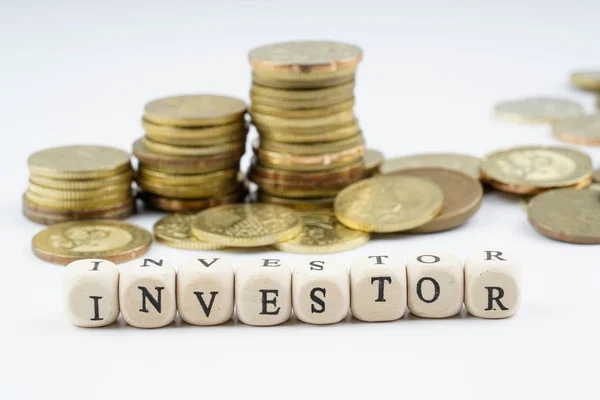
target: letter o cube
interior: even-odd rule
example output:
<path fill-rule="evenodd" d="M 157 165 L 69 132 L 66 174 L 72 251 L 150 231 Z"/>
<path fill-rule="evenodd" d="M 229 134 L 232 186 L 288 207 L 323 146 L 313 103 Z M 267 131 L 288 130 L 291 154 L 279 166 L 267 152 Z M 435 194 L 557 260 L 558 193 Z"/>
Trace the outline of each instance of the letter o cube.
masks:
<path fill-rule="evenodd" d="M 293 272 L 292 285 L 294 311 L 299 320 L 312 324 L 331 324 L 339 322 L 347 316 L 350 302 L 349 273 L 346 266 L 332 260 L 317 259 L 297 264 Z"/>
<path fill-rule="evenodd" d="M 264 326 L 277 325 L 285 322 L 290 318 L 292 309 L 291 282 L 291 271 L 288 265 L 280 259 L 274 258 L 254 258 L 239 266 L 235 273 L 235 294 L 237 314 L 239 320 L 247 325 Z"/>
<path fill-rule="evenodd" d="M 408 306 L 412 314 L 425 318 L 446 318 L 458 314 L 462 308 L 464 297 L 464 281 L 463 264 L 455 255 L 446 253 L 430 253 L 418 254 L 408 260 L 407 267 Z"/>
<path fill-rule="evenodd" d="M 63 285 L 64 301 L 68 318 L 73 325 L 84 327 L 99 327 L 109 325 L 117 320 L 119 313 L 119 298 L 118 294 L 119 278 L 119 272 L 115 264 L 107 260 L 95 259 L 86 259 L 72 262 L 67 266 L 63 276 Z"/>
<path fill-rule="evenodd" d="M 403 316 L 406 310 L 406 274 L 405 263 L 387 255 L 373 255 L 371 256 L 363 256 L 356 258 L 350 268 L 351 296 L 351 310 L 354 317 L 360 320 L 369 322 L 397 320 Z"/>
<path fill-rule="evenodd" d="M 226 259 L 213 257 L 187 259 L 177 270 L 177 307 L 182 320 L 189 324 L 205 326 L 221 324 L 231 319 L 234 311 L 234 271 L 230 262 Z"/>
<path fill-rule="evenodd" d="M 469 314 L 482 318 L 505 318 L 514 315 L 519 307 L 520 298 L 518 261 L 509 254 L 501 251 L 493 250 L 484 250 L 472 254 L 465 263 L 465 304 Z"/>
<path fill-rule="evenodd" d="M 173 321 L 177 313 L 176 298 L 176 273 L 174 268 L 170 266 L 162 259 L 143 258 L 131 261 L 122 266 L 119 285 L 119 296 L 121 312 L 126 323 L 132 326 L 140 328 L 156 328 L 166 326 Z"/>

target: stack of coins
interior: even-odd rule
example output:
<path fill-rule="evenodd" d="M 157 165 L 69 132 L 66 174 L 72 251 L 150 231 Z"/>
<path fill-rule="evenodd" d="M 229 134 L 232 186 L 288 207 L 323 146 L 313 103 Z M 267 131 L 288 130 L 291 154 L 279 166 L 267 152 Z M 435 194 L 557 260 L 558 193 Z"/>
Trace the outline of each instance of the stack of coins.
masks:
<path fill-rule="evenodd" d="M 349 44 L 321 41 L 309 41 L 274 44 L 253 49 L 248 55 L 252 66 L 251 116 L 260 136 L 260 140 L 254 144 L 254 156 L 248 178 L 259 186 L 259 201 L 311 207 L 314 203 L 331 205 L 336 194 L 346 186 L 361 179 L 363 175 L 363 158 L 365 147 L 363 136 L 353 111 L 355 76 L 356 69 L 362 58 L 362 49 Z"/>
<path fill-rule="evenodd" d="M 78 219 L 123 219 L 135 213 L 135 201 L 131 186 L 133 175 L 129 153 L 112 147 L 80 145 L 82 146 L 69 146 L 46 149 L 32 154 L 28 160 L 30 175 L 28 188 L 23 197 L 23 212 L 26 217 L 35 222 L 48 225 Z"/>
<path fill-rule="evenodd" d="M 139 162 L 139 166 L 136 181 L 142 192 L 139 196 L 152 208 L 171 211 L 188 211 L 201 210 L 215 205 L 234 203 L 239 201 L 245 197 L 246 189 L 243 177 L 239 171 L 239 162 L 245 151 L 245 143 L 248 126 L 245 120 L 246 104 L 241 100 L 232 97 L 213 95 L 184 95 L 158 99 L 146 104 L 142 122 L 146 135 L 134 143 L 133 151 Z"/>

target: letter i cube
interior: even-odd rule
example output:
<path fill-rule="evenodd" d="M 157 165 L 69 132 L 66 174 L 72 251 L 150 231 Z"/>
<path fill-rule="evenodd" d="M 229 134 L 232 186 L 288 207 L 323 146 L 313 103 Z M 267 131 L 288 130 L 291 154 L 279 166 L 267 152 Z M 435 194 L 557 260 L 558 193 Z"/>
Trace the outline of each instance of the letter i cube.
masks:
<path fill-rule="evenodd" d="M 177 311 L 176 300 L 176 273 L 174 268 L 170 266 L 162 259 L 143 258 L 131 261 L 122 266 L 119 285 L 119 297 L 121 312 L 125 322 L 132 326 L 140 328 L 156 328 L 166 326 L 174 320 Z"/>
<path fill-rule="evenodd" d="M 189 324 L 198 325 L 216 325 L 226 322 L 232 317 L 234 310 L 234 271 L 230 262 L 225 259 L 216 257 L 207 257 L 205 258 L 196 258 L 188 260 L 180 266 L 177 272 L 177 308 L 182 319 Z"/>
<path fill-rule="evenodd" d="M 510 254 L 495 250 L 486 250 L 474 253 L 467 260 L 465 264 L 465 304 L 469 313 L 479 318 L 503 318 L 513 316 L 518 310 L 520 298 L 518 263 Z"/>
<path fill-rule="evenodd" d="M 360 320 L 369 322 L 397 320 L 404 315 L 406 308 L 406 274 L 405 263 L 387 255 L 359 256 L 350 267 L 351 295 L 351 308 L 353 316 Z"/>
<path fill-rule="evenodd" d="M 63 278 L 64 301 L 68 318 L 73 325 L 84 327 L 99 327 L 111 324 L 117 320 L 119 313 L 119 298 L 118 294 L 119 272 L 115 264 L 109 261 L 98 259 L 86 259 L 72 262 L 66 268 Z"/>
<path fill-rule="evenodd" d="M 299 320 L 312 324 L 331 324 L 339 322 L 347 316 L 350 302 L 349 274 L 346 266 L 332 260 L 317 259 L 295 265 L 292 279 L 293 303 L 294 311 Z"/>
<path fill-rule="evenodd" d="M 254 258 L 239 266 L 235 273 L 235 299 L 238 319 L 245 324 L 259 326 L 277 325 L 285 322 L 290 318 L 292 309 L 292 300 L 291 289 L 292 281 L 290 267 L 280 259 L 272 258 Z"/>

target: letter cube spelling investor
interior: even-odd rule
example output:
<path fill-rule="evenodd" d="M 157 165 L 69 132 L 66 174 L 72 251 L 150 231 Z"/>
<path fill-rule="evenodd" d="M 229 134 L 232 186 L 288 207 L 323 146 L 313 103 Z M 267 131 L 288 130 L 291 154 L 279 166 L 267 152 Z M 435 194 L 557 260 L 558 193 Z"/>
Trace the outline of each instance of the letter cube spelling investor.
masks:
<path fill-rule="evenodd" d="M 387 255 L 371 255 L 369 256 L 361 256 L 355 259 L 350 269 L 351 295 L 351 308 L 353 316 L 358 319 L 369 322 L 397 320 L 404 315 L 406 308 L 406 271 L 404 262 Z"/>
<path fill-rule="evenodd" d="M 280 259 L 274 258 L 254 258 L 237 267 L 235 274 L 235 299 L 238 319 L 245 324 L 260 326 L 278 325 L 285 322 L 290 318 L 292 309 L 292 296 L 291 291 L 292 281 L 290 267 Z"/>
<path fill-rule="evenodd" d="M 109 325 L 117 320 L 119 313 L 119 297 L 118 293 L 119 277 L 119 272 L 115 264 L 109 261 L 98 259 L 86 259 L 72 262 L 67 266 L 63 278 L 63 292 L 67 316 L 72 324 L 83 327 L 97 327 Z"/>
<path fill-rule="evenodd" d="M 446 318 L 458 314 L 462 308 L 464 297 L 464 277 L 463 264 L 455 255 L 446 253 L 435 253 L 431 252 L 418 255 L 409 259 L 407 265 L 407 277 L 408 307 L 413 315 L 425 318 Z"/>
<path fill-rule="evenodd" d="M 227 259 L 215 257 L 200 257 L 187 260 L 180 266 L 177 272 L 177 308 L 182 319 L 189 324 L 198 325 L 218 325 L 230 320 L 234 312 L 234 272 L 232 264 Z"/>
<path fill-rule="evenodd" d="M 131 261 L 122 266 L 119 285 L 119 297 L 121 313 L 126 323 L 132 326 L 142 328 L 156 328 L 166 326 L 173 321 L 177 313 L 176 298 L 176 273 L 174 268 L 170 266 L 162 259 L 143 258 Z"/>
<path fill-rule="evenodd" d="M 495 250 L 484 250 L 472 254 L 465 263 L 465 304 L 469 313 L 475 316 L 483 318 L 503 318 L 512 316 L 517 312 L 520 300 L 518 261 L 510 254 Z"/>
<path fill-rule="evenodd" d="M 310 261 L 297 264 L 293 272 L 292 285 L 294 311 L 299 320 L 312 324 L 331 324 L 339 322 L 345 318 L 349 309 L 350 300 L 349 273 L 346 266 L 332 260 L 315 259 Z"/>

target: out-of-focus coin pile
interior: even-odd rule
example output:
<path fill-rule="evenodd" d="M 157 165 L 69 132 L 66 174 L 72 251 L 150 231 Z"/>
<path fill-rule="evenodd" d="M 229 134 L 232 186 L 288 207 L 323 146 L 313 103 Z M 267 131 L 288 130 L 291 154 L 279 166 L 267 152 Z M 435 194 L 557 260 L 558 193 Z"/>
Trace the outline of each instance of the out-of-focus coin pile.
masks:
<path fill-rule="evenodd" d="M 134 143 L 133 152 L 139 161 L 136 181 L 142 192 L 140 196 L 148 206 L 156 209 L 172 211 L 184 211 L 201 210 L 215 205 L 235 203 L 243 199 L 246 193 L 246 186 L 242 175 L 239 171 L 239 162 L 245 151 L 245 144 L 248 127 L 245 119 L 246 105 L 243 101 L 232 97 L 213 95 L 184 95 L 157 99 L 146 104 L 142 122 L 146 135 Z"/>
<path fill-rule="evenodd" d="M 336 194 L 345 187 L 361 179 L 365 168 L 363 159 L 365 145 L 361 130 L 353 111 L 354 101 L 355 71 L 362 58 L 362 49 L 350 44 L 322 41 L 305 41 L 273 44 L 253 49 L 249 54 L 252 71 L 251 105 L 250 114 L 261 138 L 253 144 L 254 155 L 249 172 L 249 179 L 259 186 L 258 199 L 263 202 L 276 203 L 302 208 L 331 205 Z"/>
<path fill-rule="evenodd" d="M 29 219 L 35 222 L 48 225 L 78 219 L 123 219 L 135 213 L 135 199 L 132 193 L 133 172 L 129 153 L 118 149 L 102 146 L 79 145 L 51 148 L 39 151 L 31 155 L 28 160 L 30 175 L 28 188 L 23 197 L 23 213 Z"/>

